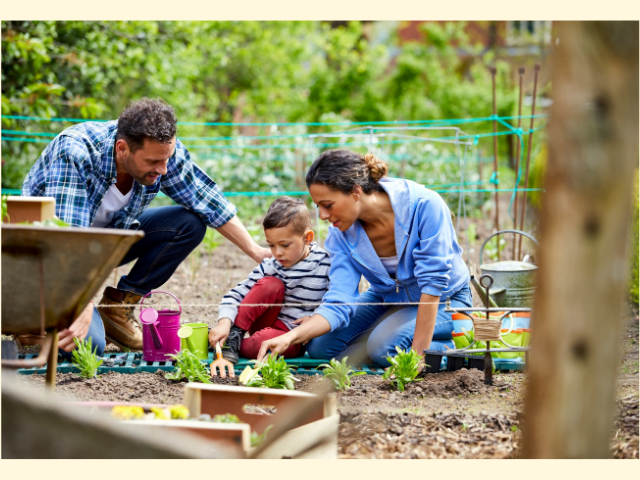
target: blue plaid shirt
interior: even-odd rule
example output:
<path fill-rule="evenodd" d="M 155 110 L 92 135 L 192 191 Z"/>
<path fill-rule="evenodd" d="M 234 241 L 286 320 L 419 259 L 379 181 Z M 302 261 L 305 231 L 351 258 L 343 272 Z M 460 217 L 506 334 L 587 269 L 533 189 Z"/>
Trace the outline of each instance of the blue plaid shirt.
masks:
<path fill-rule="evenodd" d="M 56 216 L 73 226 L 88 227 L 92 224 L 103 198 L 111 186 L 117 182 L 114 148 L 118 121 L 104 122 L 87 122 L 70 127 L 59 134 L 45 149 L 26 177 L 22 189 L 22 195 L 54 197 L 56 202 Z M 175 151 L 167 163 L 167 174 L 162 176 L 151 186 L 144 186 L 134 181 L 132 197 L 128 206 L 115 213 L 112 220 L 105 228 L 137 229 L 140 223 L 136 220 L 160 191 L 187 209 L 199 215 L 208 226 L 216 229 L 228 222 L 236 213 L 236 208 L 225 197 L 215 182 L 190 160 L 190 154 L 181 142 L 177 139 Z"/>

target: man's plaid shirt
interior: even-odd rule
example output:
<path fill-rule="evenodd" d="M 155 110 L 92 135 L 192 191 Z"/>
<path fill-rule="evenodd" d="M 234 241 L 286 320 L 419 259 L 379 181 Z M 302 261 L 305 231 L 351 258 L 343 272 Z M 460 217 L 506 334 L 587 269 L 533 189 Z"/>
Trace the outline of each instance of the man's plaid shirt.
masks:
<path fill-rule="evenodd" d="M 84 227 L 90 226 L 107 191 L 117 180 L 114 147 L 118 121 L 105 122 L 87 122 L 70 127 L 58 135 L 45 149 L 26 177 L 22 189 L 22 195 L 54 197 L 56 202 L 56 216 L 73 226 Z M 177 139 L 175 151 L 167 165 L 167 174 L 160 177 L 154 185 L 146 187 L 134 181 L 132 197 L 128 206 L 115 213 L 107 228 L 130 229 L 139 227 L 137 219 L 157 194 L 161 191 L 180 205 L 199 215 L 208 227 L 217 228 L 228 222 L 236 214 L 236 208 L 225 197 L 215 182 L 190 160 L 190 154 L 181 142 Z"/>

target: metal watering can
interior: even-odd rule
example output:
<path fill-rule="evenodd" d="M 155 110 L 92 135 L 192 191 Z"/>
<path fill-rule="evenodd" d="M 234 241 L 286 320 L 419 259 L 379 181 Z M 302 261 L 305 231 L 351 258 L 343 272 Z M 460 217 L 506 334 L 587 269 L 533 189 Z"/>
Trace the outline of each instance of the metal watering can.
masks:
<path fill-rule="evenodd" d="M 530 239 L 537 245 L 539 245 L 538 241 L 531 235 L 518 230 L 503 230 L 490 235 L 481 246 L 479 258 L 480 267 L 482 275 L 489 274 L 494 280 L 491 291 L 489 293 L 499 307 L 530 307 L 532 302 L 535 291 L 535 282 L 537 266 L 531 263 L 522 261 L 503 261 L 487 264 L 483 264 L 483 257 L 484 249 L 489 240 L 495 236 L 505 233 L 511 233 L 523 235 Z M 480 295 L 483 296 L 484 292 Z"/>
<path fill-rule="evenodd" d="M 156 362 L 169 360 L 168 355 L 179 353 L 181 346 L 181 340 L 177 333 L 180 328 L 180 317 L 182 310 L 180 303 L 176 296 L 168 292 L 160 291 L 152 291 L 143 297 L 141 304 L 140 320 L 142 325 L 143 343 L 143 361 Z M 179 310 L 164 309 L 159 311 L 152 308 L 142 309 L 144 299 L 153 293 L 163 293 L 172 296 L 178 303 Z"/>

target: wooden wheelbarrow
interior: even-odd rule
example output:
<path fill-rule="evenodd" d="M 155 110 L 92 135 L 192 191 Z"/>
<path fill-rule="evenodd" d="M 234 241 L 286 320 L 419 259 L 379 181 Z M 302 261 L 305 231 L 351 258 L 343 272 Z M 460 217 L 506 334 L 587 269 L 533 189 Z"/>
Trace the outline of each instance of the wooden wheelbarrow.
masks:
<path fill-rule="evenodd" d="M 119 263 L 134 243 L 145 235 L 141 232 L 111 229 L 87 228 L 63 228 L 2 224 L 2 300 L 1 304 L 2 334 L 11 335 L 36 334 L 47 335 L 39 356 L 31 360 L 2 359 L 2 368 L 25 368 L 47 364 L 46 383 L 49 388 L 54 389 L 58 350 L 58 332 L 69 327 L 96 294 L 109 274 Z"/>

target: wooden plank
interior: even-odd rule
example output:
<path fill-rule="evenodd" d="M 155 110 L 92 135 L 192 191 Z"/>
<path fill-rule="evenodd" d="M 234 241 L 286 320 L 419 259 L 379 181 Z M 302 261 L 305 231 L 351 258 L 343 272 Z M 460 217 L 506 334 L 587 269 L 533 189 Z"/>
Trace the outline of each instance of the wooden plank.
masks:
<path fill-rule="evenodd" d="M 248 452 L 250 448 L 250 440 L 251 430 L 249 425 L 244 423 L 242 424 L 218 423 L 201 421 L 179 420 L 135 420 L 119 422 L 129 427 L 137 430 L 148 431 L 148 435 L 153 435 L 170 436 L 177 432 L 191 433 L 210 440 L 229 443 L 233 446 Z"/>
<path fill-rule="evenodd" d="M 284 434 L 259 454 L 256 458 L 267 459 L 279 459 L 284 457 L 293 458 L 328 458 L 333 459 L 337 458 L 338 437 L 337 435 L 340 416 L 336 414 L 329 417 L 295 428 Z M 314 447 L 317 442 L 319 444 Z"/>
<path fill-rule="evenodd" d="M 84 410 L 65 405 L 54 396 L 42 389 L 27 389 L 5 372 L 2 379 L 1 401 L 2 405 L 2 458 L 25 459 L 39 458 L 144 459 L 191 458 L 241 458 L 245 456 L 239 447 L 232 448 L 228 442 L 214 442 L 189 433 L 177 432 L 171 436 L 149 435 L 145 432 L 130 429 L 109 418 L 97 417 Z"/>
<path fill-rule="evenodd" d="M 292 409 L 303 408 L 318 401 L 318 397 L 310 393 L 286 390 L 267 389 L 259 388 L 210 385 L 195 383 L 189 383 L 185 386 L 184 403 L 192 415 L 208 414 L 212 416 L 222 414 L 234 414 L 241 420 L 249 424 L 253 430 L 260 434 L 271 424 L 278 421 L 279 414 L 284 414 Z M 319 402 L 318 407 L 311 409 L 310 413 L 294 427 L 299 426 L 325 418 L 325 411 L 332 413 L 336 408 L 330 404 L 336 400 L 329 399 L 324 402 Z M 277 415 L 268 415 L 257 413 L 249 413 L 242 410 L 245 405 L 264 405 L 276 407 Z"/>

